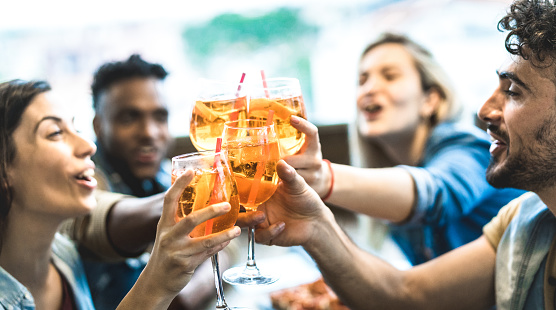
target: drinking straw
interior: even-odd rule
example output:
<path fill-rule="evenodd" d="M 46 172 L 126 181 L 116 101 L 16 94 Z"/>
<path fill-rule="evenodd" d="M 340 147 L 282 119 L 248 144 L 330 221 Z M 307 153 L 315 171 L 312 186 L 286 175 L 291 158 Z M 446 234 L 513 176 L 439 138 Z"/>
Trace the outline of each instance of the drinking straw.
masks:
<path fill-rule="evenodd" d="M 217 203 L 218 201 L 217 197 L 218 191 L 218 185 L 219 177 L 222 182 L 224 179 L 223 170 L 220 161 L 220 156 L 219 152 L 221 151 L 222 138 L 218 137 L 217 140 L 213 168 L 217 169 L 218 173 L 215 178 L 213 189 L 210 201 L 210 204 Z M 205 235 L 210 235 L 212 232 L 214 217 L 206 221 L 205 231 Z"/>
<path fill-rule="evenodd" d="M 236 92 L 236 99 L 239 98 L 240 93 L 242 84 L 244 80 L 246 74 L 244 73 L 243 72 Z M 234 121 L 237 120 L 238 115 L 238 111 L 235 111 L 230 114 L 230 121 Z M 237 101 L 234 101 L 233 106 L 232 104 L 232 109 L 235 110 L 235 106 Z"/>
<path fill-rule="evenodd" d="M 263 159 L 257 166 L 255 175 L 254 177 L 252 186 L 249 194 L 248 199 L 247 205 L 254 204 L 257 195 L 260 182 L 263 175 L 266 164 L 265 160 Z M 271 126 L 274 113 L 274 111 L 273 110 L 269 110 L 268 116 L 266 122 L 265 126 Z M 266 154 L 270 153 L 269 152 L 268 144 L 266 144 L 265 147 Z"/>
<path fill-rule="evenodd" d="M 268 126 L 272 124 L 274 112 L 273 110 L 269 110 L 268 116 L 266 121 L 265 125 Z"/>
<path fill-rule="evenodd" d="M 242 84 L 244 81 L 245 75 L 247 74 L 243 73 L 242 74 L 238 87 L 236 94 L 236 97 L 239 97 L 239 92 L 240 94 Z"/>
<path fill-rule="evenodd" d="M 261 72 L 262 82 L 263 82 L 263 86 L 265 93 L 266 98 L 269 98 L 270 96 L 269 92 L 268 91 L 268 87 L 265 75 L 264 70 L 259 71 Z"/>

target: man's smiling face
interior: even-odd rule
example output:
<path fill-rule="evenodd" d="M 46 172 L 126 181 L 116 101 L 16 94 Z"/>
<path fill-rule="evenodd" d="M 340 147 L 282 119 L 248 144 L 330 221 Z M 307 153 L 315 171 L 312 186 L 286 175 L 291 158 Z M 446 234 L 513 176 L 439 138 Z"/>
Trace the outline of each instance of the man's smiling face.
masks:
<path fill-rule="evenodd" d="M 492 95 L 479 110 L 478 116 L 488 124 L 488 131 L 494 140 L 490 149 L 491 155 L 491 162 L 487 170 L 487 179 L 489 183 L 498 188 L 511 187 L 533 191 L 556 185 L 556 87 L 554 82 L 555 72 L 555 65 L 534 66 L 531 61 L 515 56 L 506 62 L 498 71 L 499 85 Z"/>

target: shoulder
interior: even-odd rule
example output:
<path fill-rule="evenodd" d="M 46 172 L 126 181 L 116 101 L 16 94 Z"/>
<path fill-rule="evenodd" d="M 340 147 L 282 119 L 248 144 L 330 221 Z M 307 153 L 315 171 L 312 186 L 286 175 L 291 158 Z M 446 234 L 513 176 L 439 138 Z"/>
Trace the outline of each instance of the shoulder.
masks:
<path fill-rule="evenodd" d="M 19 281 L 6 271 L 0 266 L 0 309 L 23 309 L 27 306 L 34 306 L 34 301 L 32 296 L 26 287 L 22 285 Z"/>
<path fill-rule="evenodd" d="M 485 236 L 492 246 L 496 249 L 504 233 L 508 227 L 511 222 L 516 216 L 525 202 L 531 202 L 535 203 L 540 200 L 537 195 L 531 192 L 528 192 L 516 198 L 511 201 L 506 205 L 500 209 L 499 213 L 488 223 L 483 227 L 483 232 Z"/>
<path fill-rule="evenodd" d="M 54 240 L 52 244 L 52 250 L 54 254 L 64 261 L 69 264 L 74 264 L 80 261 L 79 255 L 76 247 L 74 242 L 70 240 L 67 236 L 63 235 L 60 233 L 56 233 Z"/>
<path fill-rule="evenodd" d="M 479 128 L 473 125 L 460 122 L 456 123 L 447 122 L 437 125 L 433 130 L 429 139 L 429 143 L 432 144 L 444 142 L 448 140 L 452 142 L 457 141 L 468 143 L 485 143 L 490 144 L 490 140 L 489 136 L 486 132 Z"/>

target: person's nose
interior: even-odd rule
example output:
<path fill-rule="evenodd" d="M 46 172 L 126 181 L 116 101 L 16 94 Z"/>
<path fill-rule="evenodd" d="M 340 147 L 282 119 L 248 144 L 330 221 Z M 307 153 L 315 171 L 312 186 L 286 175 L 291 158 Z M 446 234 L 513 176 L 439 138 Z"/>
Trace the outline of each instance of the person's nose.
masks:
<path fill-rule="evenodd" d="M 79 158 L 81 158 L 94 155 L 96 153 L 97 147 L 95 143 L 91 140 L 85 137 L 78 133 L 77 132 L 75 136 L 76 138 L 76 146 L 75 150 L 76 154 Z"/>
<path fill-rule="evenodd" d="M 149 118 L 146 118 L 143 123 L 141 127 L 141 133 L 143 137 L 155 138 L 158 134 L 160 131 L 160 126 L 158 122 L 153 119 Z"/>
<path fill-rule="evenodd" d="M 383 84 L 381 80 L 377 77 L 373 76 L 369 76 L 365 82 L 364 84 L 360 85 L 360 92 L 361 94 L 370 95 L 376 93 L 381 88 Z"/>
<path fill-rule="evenodd" d="M 497 125 L 502 121 L 503 117 L 503 110 L 505 99 L 504 94 L 500 91 L 500 87 L 498 87 L 482 106 L 479 109 L 477 113 L 478 117 L 483 121 L 488 124 L 493 124 Z"/>

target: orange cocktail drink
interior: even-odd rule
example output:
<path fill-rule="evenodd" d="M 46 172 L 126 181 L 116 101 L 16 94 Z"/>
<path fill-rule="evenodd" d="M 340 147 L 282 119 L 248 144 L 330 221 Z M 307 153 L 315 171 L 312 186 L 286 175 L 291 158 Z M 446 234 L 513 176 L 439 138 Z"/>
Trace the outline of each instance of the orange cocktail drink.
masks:
<path fill-rule="evenodd" d="M 248 118 L 253 119 L 267 120 L 269 110 L 274 110 L 275 112 L 274 122 L 276 127 L 276 132 L 280 140 L 283 155 L 291 155 L 296 153 L 300 148 L 304 141 L 304 135 L 296 129 L 290 125 L 290 117 L 294 115 L 299 117 L 306 118 L 306 115 L 302 95 L 293 97 L 276 99 L 260 98 L 251 98 L 249 108 Z"/>
<path fill-rule="evenodd" d="M 257 206 L 269 199 L 275 191 L 278 183 L 278 177 L 276 171 L 276 165 L 280 157 L 280 151 L 277 141 L 266 144 L 260 141 L 258 136 L 253 137 L 244 137 L 243 139 L 230 142 L 227 143 L 226 148 L 231 170 L 235 178 L 239 193 L 240 202 L 248 212 L 256 210 Z"/>
<path fill-rule="evenodd" d="M 273 110 L 275 114 L 273 120 L 276 128 L 276 132 L 280 140 L 281 150 L 282 156 L 295 154 L 301 147 L 304 141 L 304 135 L 296 129 L 291 126 L 289 118 L 293 115 L 306 119 L 306 111 L 299 82 L 296 78 L 272 78 L 264 80 L 264 85 L 257 87 L 252 87 L 250 91 L 250 97 L 247 116 L 250 119 L 255 119 L 266 120 L 268 116 L 268 111 Z"/>
<path fill-rule="evenodd" d="M 224 127 L 224 123 L 231 120 L 244 119 L 248 116 L 246 115 L 247 107 L 247 98 L 246 91 L 241 89 L 240 84 L 206 79 L 200 79 L 198 82 L 196 99 L 191 111 L 190 128 L 190 139 L 195 148 L 200 151 L 205 150 L 215 150 L 216 139 L 221 137 Z"/>
<path fill-rule="evenodd" d="M 197 226 L 190 235 L 192 237 L 198 237 L 223 231 L 233 226 L 237 219 L 239 211 L 239 194 L 234 180 L 229 170 L 226 156 L 221 152 L 198 152 L 174 157 L 172 160 L 172 183 L 183 173 L 188 169 L 193 170 L 195 174 L 193 180 L 187 186 L 182 193 L 178 202 L 176 217 L 178 221 L 182 219 L 193 212 L 197 211 L 215 203 L 224 202 L 229 202 L 232 209 L 225 214 L 205 222 Z"/>
<path fill-rule="evenodd" d="M 226 122 L 224 129 L 222 148 L 226 151 L 232 172 L 235 178 L 240 195 L 240 204 L 248 211 L 255 211 L 259 205 L 263 203 L 273 195 L 277 188 L 278 178 L 276 167 L 277 163 L 280 159 L 280 144 L 272 123 L 273 111 L 269 111 L 268 120 L 264 121 L 250 119 Z M 227 270 L 223 276 L 224 280 L 232 284 L 257 285 L 274 283 L 278 278 L 273 275 L 261 273 L 256 265 L 254 251 L 255 245 L 254 241 L 255 227 L 249 227 L 248 242 L 248 255 L 245 267 L 237 267 Z"/>
<path fill-rule="evenodd" d="M 213 150 L 216 143 L 216 139 L 222 136 L 225 121 L 227 121 L 246 118 L 246 97 L 239 98 L 221 100 L 205 101 L 197 100 L 193 109 L 190 125 L 190 135 L 192 143 L 197 150 Z"/>

